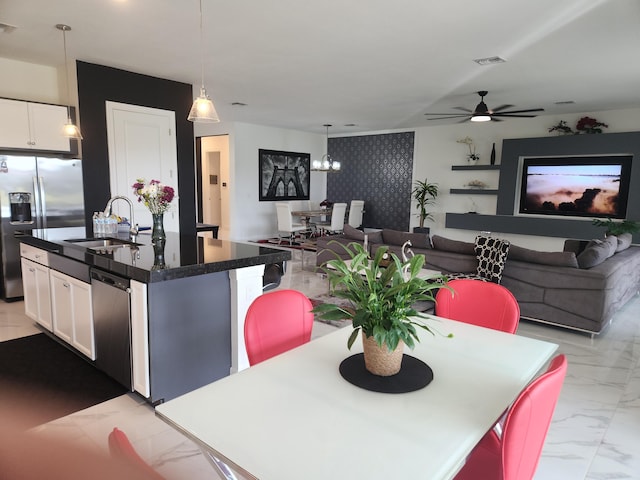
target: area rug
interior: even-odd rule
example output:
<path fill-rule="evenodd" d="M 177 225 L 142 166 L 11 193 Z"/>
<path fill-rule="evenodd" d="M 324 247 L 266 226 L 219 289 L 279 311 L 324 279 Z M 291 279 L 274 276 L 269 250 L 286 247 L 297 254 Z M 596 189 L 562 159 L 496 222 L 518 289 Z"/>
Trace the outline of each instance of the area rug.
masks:
<path fill-rule="evenodd" d="M 30 414 L 24 422 L 26 428 L 35 426 L 89 407 L 124 394 L 128 390 L 117 382 L 74 353 L 46 335 L 42 333 L 0 343 L 0 393 L 0 407 L 4 412 L 11 411 L 12 405 L 17 406 Z M 12 404 L 8 406 L 9 398 Z"/>
<path fill-rule="evenodd" d="M 314 307 L 320 304 L 324 304 L 329 303 L 334 304 L 345 307 L 351 306 L 348 300 L 326 294 L 322 294 L 310 299 L 311 302 Z M 341 328 L 345 326 L 351 325 L 351 320 L 327 320 L 320 318 L 316 314 L 315 321 L 317 321 Z"/>

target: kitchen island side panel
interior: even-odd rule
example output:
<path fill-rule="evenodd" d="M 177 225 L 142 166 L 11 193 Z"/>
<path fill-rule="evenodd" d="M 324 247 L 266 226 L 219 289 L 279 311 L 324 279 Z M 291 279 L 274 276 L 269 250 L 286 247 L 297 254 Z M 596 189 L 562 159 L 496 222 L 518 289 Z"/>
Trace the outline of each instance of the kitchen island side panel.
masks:
<path fill-rule="evenodd" d="M 190 391 L 229 375 L 231 364 L 231 318 L 229 277 L 227 271 L 155 283 L 148 284 L 149 339 L 151 402 L 155 403 L 169 400 Z"/>

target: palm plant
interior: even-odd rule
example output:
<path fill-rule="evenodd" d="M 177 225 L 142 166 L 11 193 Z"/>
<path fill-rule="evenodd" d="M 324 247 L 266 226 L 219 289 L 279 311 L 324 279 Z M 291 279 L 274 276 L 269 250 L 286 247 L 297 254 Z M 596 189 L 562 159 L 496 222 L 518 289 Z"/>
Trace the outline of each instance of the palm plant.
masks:
<path fill-rule="evenodd" d="M 433 215 L 427 211 L 427 206 L 435 204 L 435 200 L 438 194 L 438 185 L 434 183 L 428 183 L 427 178 L 424 181 L 420 180 L 416 181 L 412 193 L 414 199 L 417 203 L 419 222 L 420 228 L 424 228 L 424 223 L 426 219 L 433 220 Z"/>

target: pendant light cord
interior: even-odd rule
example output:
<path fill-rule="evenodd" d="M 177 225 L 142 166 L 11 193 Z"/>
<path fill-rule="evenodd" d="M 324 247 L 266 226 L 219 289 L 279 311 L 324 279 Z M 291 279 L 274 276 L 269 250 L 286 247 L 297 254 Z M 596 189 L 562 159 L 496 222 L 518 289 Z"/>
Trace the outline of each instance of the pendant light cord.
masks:
<path fill-rule="evenodd" d="M 202 0 L 199 0 L 200 14 L 200 43 L 201 77 L 201 88 L 204 89 L 205 82 L 204 81 L 204 53 L 203 30 L 203 21 Z"/>
<path fill-rule="evenodd" d="M 61 28 L 63 35 L 64 62 L 65 73 L 67 90 L 67 106 L 68 120 L 71 121 L 70 114 L 70 106 L 69 106 L 71 99 L 69 79 L 68 70 L 67 50 L 66 39 L 66 32 L 69 27 L 64 24 Z"/>

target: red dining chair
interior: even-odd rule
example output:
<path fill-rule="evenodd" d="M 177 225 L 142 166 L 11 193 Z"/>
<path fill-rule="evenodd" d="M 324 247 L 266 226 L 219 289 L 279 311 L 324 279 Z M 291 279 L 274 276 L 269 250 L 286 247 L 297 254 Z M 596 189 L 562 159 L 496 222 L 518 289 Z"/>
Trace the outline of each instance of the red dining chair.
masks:
<path fill-rule="evenodd" d="M 123 431 L 115 427 L 108 437 L 108 443 L 110 452 L 113 457 L 125 462 L 140 472 L 141 478 L 156 480 L 165 480 L 163 476 L 156 472 L 136 451 Z"/>
<path fill-rule="evenodd" d="M 446 283 L 451 289 L 441 287 L 436 295 L 435 314 L 442 317 L 510 333 L 515 333 L 519 324 L 520 310 L 516 299 L 508 289 L 496 283 L 467 279 L 456 279 Z"/>
<path fill-rule="evenodd" d="M 567 370 L 567 363 L 565 355 L 558 355 L 552 361 L 547 371 L 528 385 L 520 394 L 508 411 L 500 437 L 493 428 L 482 439 L 468 457 L 466 462 L 454 480 L 532 480 L 537 468 L 546 437 Z"/>
<path fill-rule="evenodd" d="M 126 463 L 140 473 L 140 477 L 135 477 L 151 480 L 166 480 L 159 474 L 137 453 L 124 432 L 116 427 L 112 431 L 109 435 L 108 439 L 109 449 L 112 456 Z M 226 480 L 237 480 L 237 478 L 227 465 L 208 451 L 203 451 L 204 456 L 211 464 L 219 475 Z"/>
<path fill-rule="evenodd" d="M 254 365 L 310 341 L 313 325 L 314 315 L 311 311 L 313 307 L 309 299 L 301 292 L 294 290 L 280 290 L 263 294 L 254 300 L 247 311 L 244 329 L 245 345 L 250 365 Z"/>

